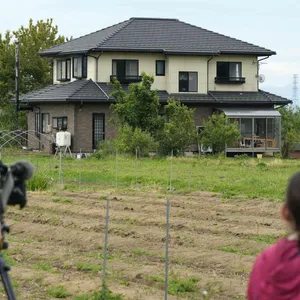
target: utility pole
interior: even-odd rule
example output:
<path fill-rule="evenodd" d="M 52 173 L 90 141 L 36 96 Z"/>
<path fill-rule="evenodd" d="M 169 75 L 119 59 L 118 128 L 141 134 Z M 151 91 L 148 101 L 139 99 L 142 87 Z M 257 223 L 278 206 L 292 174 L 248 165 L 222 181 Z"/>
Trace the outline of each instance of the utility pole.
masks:
<path fill-rule="evenodd" d="M 18 39 L 15 43 L 16 47 L 15 48 L 15 90 L 16 96 L 15 94 L 16 100 L 16 129 L 18 129 L 19 125 L 18 119 L 19 103 L 19 43 Z"/>
<path fill-rule="evenodd" d="M 293 84 L 292 82 L 293 86 L 293 104 L 295 108 L 298 104 L 298 85 L 299 83 L 298 78 L 298 74 L 293 74 Z"/>

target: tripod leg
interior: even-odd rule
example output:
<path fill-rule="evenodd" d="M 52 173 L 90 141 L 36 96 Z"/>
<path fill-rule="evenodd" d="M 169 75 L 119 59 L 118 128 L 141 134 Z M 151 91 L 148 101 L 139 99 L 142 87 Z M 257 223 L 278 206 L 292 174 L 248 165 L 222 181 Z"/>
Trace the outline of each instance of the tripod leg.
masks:
<path fill-rule="evenodd" d="M 16 300 L 16 297 L 13 290 L 12 285 L 8 272 L 10 269 L 8 265 L 7 266 L 1 255 L 0 256 L 0 274 L 5 291 L 8 297 L 8 300 Z"/>

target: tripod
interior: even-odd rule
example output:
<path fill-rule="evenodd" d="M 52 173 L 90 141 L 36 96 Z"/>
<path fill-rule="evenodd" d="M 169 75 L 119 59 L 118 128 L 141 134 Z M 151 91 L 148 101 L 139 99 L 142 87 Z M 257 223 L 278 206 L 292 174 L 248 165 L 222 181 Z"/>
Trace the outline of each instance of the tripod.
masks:
<path fill-rule="evenodd" d="M 6 264 L 1 254 L 0 255 L 0 274 L 4 289 L 8 298 L 8 300 L 16 300 L 16 298 L 9 275 L 8 276 L 8 271 L 10 271 L 10 267 Z M 9 233 L 9 227 L 5 225 L 4 221 L 3 220 L 3 216 L 0 217 L 1 221 L 1 232 L 2 236 L 0 244 L 0 250 L 7 249 L 8 247 L 8 243 L 4 241 L 4 235 L 5 233 Z"/>

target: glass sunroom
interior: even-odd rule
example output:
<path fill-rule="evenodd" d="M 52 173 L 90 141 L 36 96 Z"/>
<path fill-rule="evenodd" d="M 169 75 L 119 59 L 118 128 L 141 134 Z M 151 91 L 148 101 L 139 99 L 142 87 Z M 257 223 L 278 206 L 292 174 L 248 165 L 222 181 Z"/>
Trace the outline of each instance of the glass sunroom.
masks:
<path fill-rule="evenodd" d="M 229 120 L 238 124 L 241 134 L 241 139 L 230 145 L 227 145 L 226 152 L 280 152 L 281 144 L 281 115 L 277 110 L 271 109 L 267 109 L 227 108 L 222 108 L 217 110 L 219 110 L 225 113 Z"/>

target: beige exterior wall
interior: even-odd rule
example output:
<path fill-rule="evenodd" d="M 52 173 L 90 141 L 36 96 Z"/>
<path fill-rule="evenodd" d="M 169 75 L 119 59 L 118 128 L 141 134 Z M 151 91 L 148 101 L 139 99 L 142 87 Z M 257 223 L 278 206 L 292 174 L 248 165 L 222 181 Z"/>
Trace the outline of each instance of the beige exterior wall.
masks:
<path fill-rule="evenodd" d="M 88 56 L 87 59 L 87 79 L 93 79 L 91 80 L 96 81 L 96 59 L 97 55 L 93 56 L 92 58 L 92 56 Z"/>
<path fill-rule="evenodd" d="M 209 90 L 212 91 L 258 91 L 257 84 L 257 56 L 247 56 L 227 55 L 229 56 L 221 55 L 223 56 L 218 56 L 212 59 L 209 63 Z M 217 68 L 217 61 L 238 62 L 242 62 L 242 77 L 245 77 L 245 84 L 215 84 L 215 80 Z"/>
<path fill-rule="evenodd" d="M 98 82 L 110 82 L 110 75 L 112 75 L 112 59 L 132 59 L 139 60 L 139 75 L 143 72 L 154 76 L 154 80 L 153 89 L 164 90 L 166 89 L 166 76 L 155 76 L 156 60 L 164 60 L 166 59 L 165 55 L 161 54 L 141 53 L 127 53 L 117 52 L 113 53 L 104 53 L 99 57 L 98 64 Z"/>
<path fill-rule="evenodd" d="M 198 92 L 195 93 L 207 93 L 207 62 L 208 58 L 203 56 L 168 56 L 167 73 L 167 88 L 166 90 L 170 93 L 179 93 L 179 71 L 194 72 L 198 72 Z"/>
<path fill-rule="evenodd" d="M 98 61 L 98 82 L 109 82 L 112 71 L 112 59 L 134 59 L 139 60 L 139 74 L 145 72 L 154 76 L 154 80 L 153 89 L 166 90 L 170 93 L 179 93 L 179 71 L 198 72 L 198 89 L 197 93 L 207 93 L 207 61 L 211 58 L 208 56 L 186 56 L 172 55 L 166 56 L 162 54 L 113 52 L 109 53 L 95 53 L 92 57 L 88 55 L 88 61 L 87 78 L 96 81 L 96 64 L 97 60 L 93 58 L 99 56 Z M 209 84 L 208 86 L 210 91 L 258 91 L 257 78 L 257 56 L 222 55 L 212 58 L 209 63 Z M 242 62 L 242 77 L 246 77 L 246 83 L 242 84 L 215 84 L 217 61 Z M 166 60 L 166 65 L 165 76 L 155 76 L 155 60 Z M 54 59 L 53 71 L 54 81 L 55 84 L 60 84 L 66 82 L 60 82 L 56 80 L 56 59 Z M 77 80 L 71 77 L 71 81 Z M 71 69 L 72 67 L 72 59 L 71 61 Z"/>

